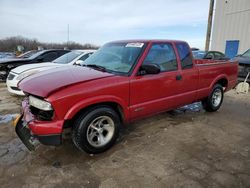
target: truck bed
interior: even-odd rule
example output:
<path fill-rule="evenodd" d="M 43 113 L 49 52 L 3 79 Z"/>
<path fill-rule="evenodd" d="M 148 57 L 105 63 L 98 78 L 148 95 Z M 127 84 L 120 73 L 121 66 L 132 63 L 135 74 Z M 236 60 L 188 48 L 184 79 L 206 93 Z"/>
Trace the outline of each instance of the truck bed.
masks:
<path fill-rule="evenodd" d="M 194 60 L 195 66 L 198 70 L 199 74 L 198 93 L 198 99 L 202 99 L 202 98 L 207 96 L 207 93 L 212 89 L 210 88 L 214 85 L 213 80 L 219 80 L 219 79 L 224 77 L 227 81 L 225 89 L 225 91 L 227 91 L 233 88 L 237 83 L 238 63 L 237 61 L 221 60 Z"/>
<path fill-rule="evenodd" d="M 228 63 L 232 63 L 232 62 L 236 63 L 236 61 L 224 60 L 218 60 L 204 59 L 194 59 L 194 64 L 197 65 L 201 65 L 206 64 L 207 65 L 211 64 L 212 65 L 217 64 Z"/>

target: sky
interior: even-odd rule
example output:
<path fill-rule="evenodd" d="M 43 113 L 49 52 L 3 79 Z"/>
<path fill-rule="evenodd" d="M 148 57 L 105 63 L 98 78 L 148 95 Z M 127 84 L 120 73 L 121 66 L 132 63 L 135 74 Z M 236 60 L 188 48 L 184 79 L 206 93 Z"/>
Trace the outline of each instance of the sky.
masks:
<path fill-rule="evenodd" d="M 193 47 L 204 49 L 209 5 L 209 0 L 0 0 L 0 38 L 15 36 L 21 36 L 38 40 L 42 42 L 67 42 L 68 34 L 68 23 L 69 25 L 69 40 L 81 43 L 89 43 L 98 45 L 102 45 L 107 42 L 115 40 L 132 39 L 171 39 L 186 40 Z"/>

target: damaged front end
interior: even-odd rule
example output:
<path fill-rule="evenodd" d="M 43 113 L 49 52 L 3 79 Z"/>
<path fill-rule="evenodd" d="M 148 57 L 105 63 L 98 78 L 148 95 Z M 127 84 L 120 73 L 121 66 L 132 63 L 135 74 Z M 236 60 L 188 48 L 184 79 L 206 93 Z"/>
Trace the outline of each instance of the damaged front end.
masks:
<path fill-rule="evenodd" d="M 34 137 L 32 135 L 27 123 L 24 123 L 23 119 L 21 118 L 24 116 L 20 116 L 20 117 L 15 126 L 15 129 L 16 133 L 26 147 L 31 151 L 35 150 L 37 143 L 35 141 Z"/>
<path fill-rule="evenodd" d="M 46 112 L 40 109 L 40 111 L 36 110 L 34 110 L 34 108 L 42 106 L 41 105 L 46 103 L 42 103 L 39 105 L 38 101 L 42 99 L 34 99 L 35 97 L 30 96 L 28 101 L 28 97 L 27 99 L 26 97 L 22 103 L 22 114 L 15 119 L 14 124 L 16 133 L 26 147 L 31 151 L 35 150 L 39 142 L 45 145 L 51 145 L 56 146 L 61 144 L 62 142 L 62 128 L 63 122 L 61 121 L 52 120 L 52 116 L 49 108 L 46 115 Z M 48 105 L 44 105 L 44 109 L 47 109 Z"/>

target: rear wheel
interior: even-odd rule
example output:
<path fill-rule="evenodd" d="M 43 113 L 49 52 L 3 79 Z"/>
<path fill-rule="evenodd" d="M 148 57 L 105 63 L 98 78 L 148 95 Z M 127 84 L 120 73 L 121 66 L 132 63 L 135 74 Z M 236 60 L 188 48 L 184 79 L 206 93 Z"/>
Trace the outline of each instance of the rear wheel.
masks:
<path fill-rule="evenodd" d="M 210 112 L 214 112 L 218 110 L 220 107 L 223 101 L 224 93 L 223 87 L 219 84 L 217 84 L 213 87 L 212 91 L 208 97 L 202 101 L 203 107 L 206 111 Z"/>
<path fill-rule="evenodd" d="M 91 109 L 84 113 L 77 119 L 75 124 L 73 128 L 73 133 L 72 138 L 74 143 L 79 149 L 89 153 L 95 154 L 103 152 L 110 148 L 115 142 L 119 134 L 120 124 L 120 119 L 117 113 L 111 108 L 107 106 L 100 106 Z"/>

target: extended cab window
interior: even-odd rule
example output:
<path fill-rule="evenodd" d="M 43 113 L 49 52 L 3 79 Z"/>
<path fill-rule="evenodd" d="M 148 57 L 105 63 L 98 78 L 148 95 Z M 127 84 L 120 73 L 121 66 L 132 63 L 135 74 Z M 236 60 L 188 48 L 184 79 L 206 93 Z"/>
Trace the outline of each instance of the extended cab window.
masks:
<path fill-rule="evenodd" d="M 158 64 L 162 72 L 166 71 L 170 71 L 177 70 L 178 68 L 176 57 L 174 50 L 171 44 L 165 43 L 161 44 L 153 44 L 144 61 L 143 64 Z"/>
<path fill-rule="evenodd" d="M 176 44 L 176 45 L 179 55 L 181 63 L 182 70 L 183 69 L 188 69 L 193 67 L 192 57 L 189 46 L 185 43 L 180 43 Z"/>

